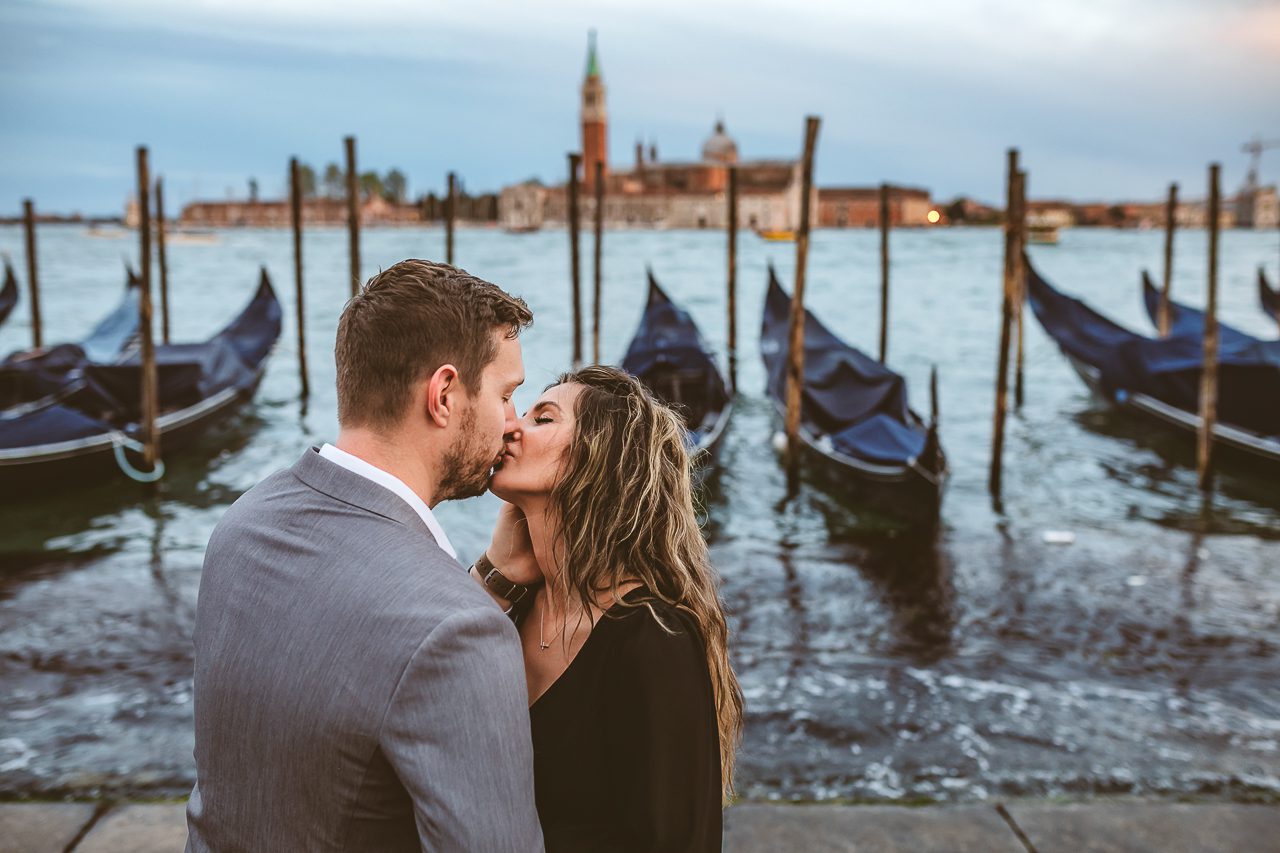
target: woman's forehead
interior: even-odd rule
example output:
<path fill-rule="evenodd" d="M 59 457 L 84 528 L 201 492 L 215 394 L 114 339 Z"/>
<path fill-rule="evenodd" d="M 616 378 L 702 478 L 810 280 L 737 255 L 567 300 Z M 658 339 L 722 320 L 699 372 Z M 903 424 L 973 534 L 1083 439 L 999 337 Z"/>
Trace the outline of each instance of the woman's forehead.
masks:
<path fill-rule="evenodd" d="M 572 413 L 572 404 L 582 389 L 582 385 L 570 382 L 555 385 L 545 390 L 535 405 L 540 405 L 544 403 L 553 403 L 568 413 Z"/>

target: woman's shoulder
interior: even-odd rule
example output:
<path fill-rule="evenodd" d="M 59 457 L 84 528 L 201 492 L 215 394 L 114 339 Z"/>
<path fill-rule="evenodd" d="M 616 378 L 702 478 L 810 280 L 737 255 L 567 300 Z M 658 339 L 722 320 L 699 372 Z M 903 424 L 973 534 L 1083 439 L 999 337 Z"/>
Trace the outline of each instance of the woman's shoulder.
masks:
<path fill-rule="evenodd" d="M 623 595 L 622 602 L 610 608 L 602 618 L 614 638 L 613 644 L 618 653 L 626 657 L 661 662 L 665 657 L 685 651 L 696 653 L 697 660 L 704 657 L 703 643 L 696 621 L 691 613 L 654 595 L 644 588 L 638 588 Z"/>

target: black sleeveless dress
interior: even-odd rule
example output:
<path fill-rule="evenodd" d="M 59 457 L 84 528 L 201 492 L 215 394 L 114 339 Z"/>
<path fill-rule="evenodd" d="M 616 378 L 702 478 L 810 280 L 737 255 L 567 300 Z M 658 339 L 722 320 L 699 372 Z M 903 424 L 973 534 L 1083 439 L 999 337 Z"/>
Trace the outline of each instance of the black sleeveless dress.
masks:
<path fill-rule="evenodd" d="M 536 802 L 548 853 L 623 851 L 721 851 L 722 842 L 722 794 L 717 717 L 705 653 L 693 618 L 657 600 L 653 608 L 675 635 L 665 632 L 646 607 L 613 607 L 595 626 L 571 664 L 530 709 L 535 762 Z M 623 597 L 628 604 L 647 599 L 646 590 L 637 588 Z"/>

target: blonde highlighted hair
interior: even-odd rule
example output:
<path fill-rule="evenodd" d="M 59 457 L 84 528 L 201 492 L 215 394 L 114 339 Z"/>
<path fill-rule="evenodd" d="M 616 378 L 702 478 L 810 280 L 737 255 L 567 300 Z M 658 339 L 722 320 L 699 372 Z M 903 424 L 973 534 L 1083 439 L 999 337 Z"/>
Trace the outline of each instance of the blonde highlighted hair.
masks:
<path fill-rule="evenodd" d="M 574 407 L 576 428 L 550 501 L 561 533 L 562 595 L 566 603 L 575 598 L 585 613 L 604 595 L 615 601 L 622 583 L 638 579 L 654 597 L 692 616 L 701 635 L 711 679 L 719 729 L 721 775 L 725 796 L 731 794 L 735 754 L 742 728 L 743 697 L 728 656 L 728 632 L 715 574 L 693 504 L 692 468 L 683 419 L 656 398 L 634 377 L 613 367 L 594 365 L 561 376 L 556 384 L 572 383 L 582 387 Z"/>

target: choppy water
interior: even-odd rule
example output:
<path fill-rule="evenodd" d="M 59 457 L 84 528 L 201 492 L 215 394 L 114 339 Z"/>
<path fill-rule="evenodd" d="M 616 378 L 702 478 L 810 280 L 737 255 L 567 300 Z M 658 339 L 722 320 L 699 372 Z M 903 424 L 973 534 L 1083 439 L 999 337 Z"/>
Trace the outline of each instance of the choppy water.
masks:
<path fill-rule="evenodd" d="M 772 426 L 755 342 L 768 258 L 789 281 L 795 248 L 741 238 L 741 396 L 711 498 L 708 531 L 730 613 L 733 649 L 750 710 L 739 763 L 741 793 L 758 798 L 972 799 L 1005 794 L 1104 791 L 1207 793 L 1259 798 L 1280 797 L 1280 483 L 1229 468 L 1211 507 L 1201 506 L 1187 443 L 1100 409 L 1032 319 L 1027 324 L 1027 406 L 1009 425 L 1004 515 L 993 513 L 985 491 L 997 333 L 1000 237 L 995 230 L 896 232 L 890 363 L 906 375 L 921 406 L 930 365 L 939 365 L 944 439 L 954 472 L 936 542 L 887 530 L 810 487 L 786 505 L 783 478 L 768 447 Z M 286 306 L 286 327 L 254 406 L 183 459 L 173 459 L 158 498 L 147 499 L 127 483 L 71 490 L 65 497 L 0 506 L 0 794 L 183 792 L 192 780 L 190 639 L 202 553 L 209 533 L 229 502 L 268 473 L 335 432 L 331 341 L 346 289 L 345 233 L 318 229 L 306 235 L 308 342 L 314 396 L 305 410 L 298 403 L 289 234 L 283 231 L 226 231 L 215 245 L 170 246 L 174 339 L 199 339 L 221 326 L 250 297 L 259 263 L 269 266 Z M 605 247 L 604 357 L 618 360 L 641 312 L 646 262 L 719 348 L 724 342 L 724 236 L 706 232 L 608 233 Z M 521 235 L 462 230 L 456 242 L 459 263 L 527 298 L 538 318 L 523 340 L 529 380 L 516 401 L 523 406 L 569 361 L 568 254 L 564 232 Z M 1139 301 L 1138 270 L 1159 265 L 1162 235 L 1152 232 L 1068 231 L 1059 247 L 1033 248 L 1033 259 L 1050 280 L 1134 328 L 1148 329 Z M 39 233 L 46 340 L 76 339 L 118 299 L 122 257 L 136 254 L 135 242 L 88 237 L 80 228 L 46 228 Z M 837 331 L 868 350 L 877 341 L 877 236 L 872 232 L 819 232 L 811 250 L 810 305 Z M 1253 274 L 1260 261 L 1275 270 L 1277 235 L 1231 232 L 1222 238 L 1222 317 L 1261 336 L 1276 333 L 1254 306 Z M 405 257 L 442 254 L 439 230 L 366 231 L 362 245 L 367 274 Z M 485 545 L 495 503 L 482 498 L 438 510 L 464 558 Z M 1204 299 L 1205 236 L 1192 231 L 1179 236 L 1176 293 L 1194 304 Z M 0 352 L 28 345 L 26 303 L 0 331 Z M 0 249 L 22 259 L 20 231 L 0 227 Z M 1049 529 L 1074 532 L 1073 545 L 1044 545 Z"/>

